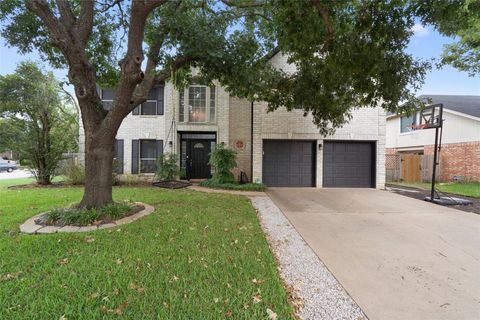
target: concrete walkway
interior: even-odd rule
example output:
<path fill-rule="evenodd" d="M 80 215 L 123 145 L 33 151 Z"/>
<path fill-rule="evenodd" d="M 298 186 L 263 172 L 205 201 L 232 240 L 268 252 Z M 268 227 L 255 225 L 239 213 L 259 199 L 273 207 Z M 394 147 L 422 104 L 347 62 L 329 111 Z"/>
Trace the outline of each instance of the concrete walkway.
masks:
<path fill-rule="evenodd" d="M 367 189 L 343 189 L 271 188 L 266 192 L 370 319 L 480 319 L 480 216 L 379 190 Z"/>

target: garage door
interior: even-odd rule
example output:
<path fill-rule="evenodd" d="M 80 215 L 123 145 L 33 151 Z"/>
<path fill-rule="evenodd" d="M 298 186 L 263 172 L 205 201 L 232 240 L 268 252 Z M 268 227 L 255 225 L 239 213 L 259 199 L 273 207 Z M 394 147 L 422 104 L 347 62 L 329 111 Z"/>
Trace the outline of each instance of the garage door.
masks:
<path fill-rule="evenodd" d="M 315 171 L 314 166 L 315 160 L 315 144 L 311 141 L 291 141 L 269 140 L 263 140 L 263 182 L 268 186 L 312 187 L 315 183 Z"/>
<path fill-rule="evenodd" d="M 370 142 L 332 142 L 324 142 L 323 161 L 323 187 L 374 187 L 375 181 L 374 177 L 375 173 L 374 167 L 375 161 L 374 151 L 375 149 L 375 144 Z"/>

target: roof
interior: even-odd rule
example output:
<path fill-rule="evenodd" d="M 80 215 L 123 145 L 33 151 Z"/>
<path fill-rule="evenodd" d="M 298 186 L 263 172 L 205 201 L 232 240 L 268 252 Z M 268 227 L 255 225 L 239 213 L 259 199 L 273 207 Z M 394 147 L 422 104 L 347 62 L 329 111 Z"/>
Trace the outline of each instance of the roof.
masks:
<path fill-rule="evenodd" d="M 470 95 L 422 95 L 417 97 L 428 104 L 443 104 L 444 109 L 446 109 L 464 114 L 472 117 L 480 118 L 480 96 Z M 387 117 L 394 117 L 399 115 L 388 111 Z"/>
<path fill-rule="evenodd" d="M 472 116 L 480 118 L 480 96 L 468 95 L 422 95 L 418 97 L 423 100 L 426 99 L 431 99 L 430 103 L 435 104 L 442 103 L 444 108 Z"/>

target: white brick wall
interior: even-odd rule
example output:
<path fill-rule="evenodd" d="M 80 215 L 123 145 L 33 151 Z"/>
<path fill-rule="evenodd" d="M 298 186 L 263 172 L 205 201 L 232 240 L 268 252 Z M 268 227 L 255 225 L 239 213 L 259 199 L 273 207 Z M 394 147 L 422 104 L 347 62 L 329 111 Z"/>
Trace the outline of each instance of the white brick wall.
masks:
<path fill-rule="evenodd" d="M 375 141 L 377 146 L 376 155 L 376 188 L 384 188 L 385 182 L 385 112 L 379 107 L 357 109 L 352 112 L 353 117 L 348 124 L 336 130 L 335 134 L 327 137 L 322 136 L 319 132 L 318 128 L 313 123 L 311 114 L 304 117 L 302 110 L 295 110 L 288 112 L 285 108 L 281 108 L 271 113 L 267 113 L 267 103 L 255 103 L 254 109 L 253 158 L 253 181 L 261 182 L 262 176 L 262 169 L 263 147 L 262 143 L 264 139 L 305 140 L 317 140 L 317 145 L 324 142 L 322 140 L 352 140 Z M 271 58 L 270 62 L 277 67 L 282 69 L 287 72 L 295 72 L 295 66 L 288 64 L 285 56 L 280 53 Z M 322 151 L 319 151 L 317 146 L 317 159 L 316 181 L 317 187 L 322 187 L 322 182 L 323 178 L 322 171 Z"/>
<path fill-rule="evenodd" d="M 236 98 L 230 97 L 223 87 L 216 83 L 216 122 L 211 124 L 192 124 L 178 123 L 179 95 L 171 83 L 167 82 L 165 86 L 164 116 L 126 116 L 120 128 L 116 138 L 124 140 L 124 173 L 131 173 L 131 140 L 136 139 L 159 139 L 164 141 L 164 152 L 170 152 L 169 141 L 172 141 L 174 147 L 179 155 L 180 144 L 178 131 L 217 132 L 217 143 L 223 142 L 232 147 L 234 142 L 240 138 L 246 142 L 245 150 L 241 152 L 240 170 L 250 172 L 250 136 L 248 132 L 251 124 L 242 123 L 250 120 L 250 102 Z M 384 188 L 385 182 L 385 133 L 386 129 L 385 112 L 380 108 L 365 108 L 353 111 L 353 118 L 347 125 L 338 129 L 334 135 L 326 137 L 320 135 L 317 127 L 313 124 L 311 116 L 304 117 L 302 110 L 295 110 L 288 112 L 282 108 L 271 113 L 267 113 L 267 103 L 255 103 L 253 121 L 253 166 L 252 181 L 262 182 L 262 139 L 283 139 L 314 140 L 319 144 L 326 140 L 352 140 L 375 141 L 377 146 L 376 155 L 376 188 Z M 285 56 L 280 53 L 271 58 L 270 62 L 288 72 L 295 72 L 295 66 L 288 64 Z M 322 151 L 317 151 L 317 166 L 316 175 L 317 187 L 322 187 Z M 80 153 L 84 152 L 84 141 L 83 128 L 80 127 Z M 173 117 L 176 119 L 176 130 L 169 134 Z M 240 112 L 236 109 L 230 114 L 230 108 L 242 108 Z"/>
<path fill-rule="evenodd" d="M 217 143 L 229 143 L 229 94 L 216 82 L 216 118 L 215 123 L 178 123 L 179 103 L 179 92 L 176 90 L 171 82 L 166 82 L 164 92 L 164 115 L 145 116 L 129 114 L 123 121 L 118 131 L 116 138 L 124 140 L 124 158 L 123 162 L 125 175 L 131 173 L 132 140 L 141 139 L 148 139 L 163 140 L 164 148 L 164 152 L 171 152 L 170 142 L 178 155 L 180 151 L 180 138 L 178 132 L 184 131 L 199 132 L 217 132 Z M 85 142 L 85 137 L 82 124 L 81 124 L 79 142 L 80 160 L 84 162 Z M 176 126 L 172 126 L 172 121 L 174 117 Z M 207 101 L 207 107 L 209 107 L 209 101 Z"/>

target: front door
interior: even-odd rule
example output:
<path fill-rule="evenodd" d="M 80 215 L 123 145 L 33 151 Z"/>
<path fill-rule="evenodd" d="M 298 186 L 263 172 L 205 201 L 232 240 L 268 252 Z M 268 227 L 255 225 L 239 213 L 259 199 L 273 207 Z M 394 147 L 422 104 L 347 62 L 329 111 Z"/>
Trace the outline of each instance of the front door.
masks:
<path fill-rule="evenodd" d="M 206 140 L 188 140 L 187 143 L 187 175 L 189 179 L 201 179 L 210 178 L 210 166 L 208 165 L 210 149 L 210 141 Z"/>

